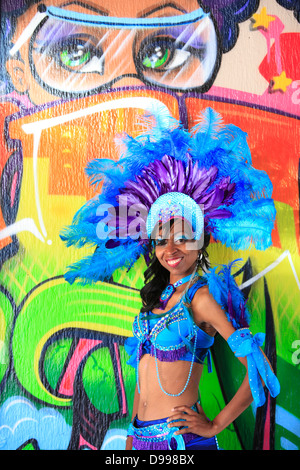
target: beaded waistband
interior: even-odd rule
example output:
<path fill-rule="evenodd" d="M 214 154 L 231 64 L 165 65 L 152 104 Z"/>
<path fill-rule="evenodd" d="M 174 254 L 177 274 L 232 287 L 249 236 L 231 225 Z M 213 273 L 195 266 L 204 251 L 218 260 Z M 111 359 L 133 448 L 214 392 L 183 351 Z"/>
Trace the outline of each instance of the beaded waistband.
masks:
<path fill-rule="evenodd" d="M 136 427 L 136 418 L 130 424 L 127 433 L 128 436 L 133 436 L 133 447 L 137 450 L 149 449 L 150 450 L 185 450 L 185 441 L 188 439 L 192 439 L 196 436 L 193 434 L 185 434 L 185 440 L 182 435 L 175 435 L 175 432 L 179 430 L 179 427 L 168 428 L 167 417 L 166 419 L 149 422 L 144 422 L 145 425 L 141 427 Z M 196 403 L 190 408 L 197 412 Z"/>

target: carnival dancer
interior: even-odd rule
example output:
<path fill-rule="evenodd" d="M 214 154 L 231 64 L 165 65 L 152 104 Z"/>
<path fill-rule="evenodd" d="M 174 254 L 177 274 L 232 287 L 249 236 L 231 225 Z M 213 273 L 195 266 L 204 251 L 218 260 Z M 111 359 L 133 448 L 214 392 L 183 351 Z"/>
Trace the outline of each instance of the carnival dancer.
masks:
<path fill-rule="evenodd" d="M 234 262 L 226 266 L 210 267 L 207 251 L 210 236 L 235 250 L 248 248 L 253 245 L 262 251 L 271 245 L 271 234 L 276 214 L 272 197 L 272 185 L 266 173 L 253 168 L 245 133 L 235 126 L 224 124 L 220 115 L 208 107 L 202 114 L 197 125 L 189 132 L 177 121 L 164 115 L 152 116 L 155 120 L 146 132 L 134 139 L 123 135 L 121 148 L 123 152 L 118 162 L 100 159 L 92 161 L 87 168 L 87 173 L 94 185 L 104 180 L 101 194 L 85 204 L 74 217 L 73 224 L 62 232 L 61 237 L 69 245 L 82 246 L 87 243 L 96 245 L 94 253 L 71 266 L 65 275 L 68 282 L 95 282 L 109 279 L 117 268 L 126 266 L 129 270 L 141 255 L 146 259 L 145 284 L 141 291 L 142 307 L 133 324 L 133 336 L 127 339 L 125 346 L 129 356 L 129 362 L 136 370 L 136 389 L 131 423 L 128 430 L 126 449 L 149 450 L 218 449 L 217 435 L 230 424 L 254 401 L 257 407 L 265 402 L 264 385 L 269 389 L 271 396 L 277 396 L 280 389 L 278 380 L 261 348 L 265 336 L 260 333 L 253 336 L 249 328 L 250 317 L 246 302 L 231 273 Z M 217 332 L 223 337 L 245 368 L 244 380 L 233 398 L 212 421 L 206 417 L 198 399 L 199 383 L 205 362 L 211 372 L 210 350 Z M 105 215 L 98 207 L 109 208 Z"/>

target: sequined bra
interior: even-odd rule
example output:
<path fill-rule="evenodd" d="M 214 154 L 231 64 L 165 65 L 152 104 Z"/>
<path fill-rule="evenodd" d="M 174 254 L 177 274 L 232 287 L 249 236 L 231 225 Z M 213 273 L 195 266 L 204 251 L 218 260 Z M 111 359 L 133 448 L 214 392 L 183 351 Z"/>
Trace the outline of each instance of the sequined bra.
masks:
<path fill-rule="evenodd" d="M 188 313 L 181 302 L 162 317 L 153 318 L 153 314 L 140 314 L 134 319 L 133 328 L 134 337 L 127 339 L 125 345 L 127 351 L 131 358 L 128 363 L 136 367 L 138 360 L 145 354 L 149 354 L 157 357 L 160 361 L 171 362 L 179 360 L 191 361 L 195 348 L 195 362 L 202 363 L 207 355 L 209 355 L 209 349 L 214 342 L 214 338 L 210 336 L 194 324 L 191 325 L 187 317 Z M 211 367 L 211 362 L 209 359 L 209 367 Z"/>

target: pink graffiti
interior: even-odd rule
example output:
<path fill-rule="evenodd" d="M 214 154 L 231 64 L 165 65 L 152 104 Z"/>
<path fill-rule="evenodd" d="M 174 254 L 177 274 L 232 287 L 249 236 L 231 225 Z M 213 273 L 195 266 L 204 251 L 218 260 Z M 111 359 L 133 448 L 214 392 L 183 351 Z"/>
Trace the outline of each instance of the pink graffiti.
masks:
<path fill-rule="evenodd" d="M 13 207 L 15 199 L 15 198 L 17 187 L 18 173 L 16 172 L 13 177 L 11 188 L 11 207 Z"/>
<path fill-rule="evenodd" d="M 127 412 L 127 405 L 126 394 L 124 385 L 123 380 L 120 380 L 121 390 L 122 397 L 123 409 L 122 411 L 125 416 Z M 119 353 L 118 344 L 116 343 L 114 343 L 114 348 L 116 356 L 118 372 L 120 379 L 122 378 L 122 371 L 120 357 Z"/>
<path fill-rule="evenodd" d="M 260 33 L 265 37 L 267 44 L 267 59 L 269 63 L 271 59 L 271 39 L 274 39 L 275 57 L 276 64 L 277 66 L 277 70 L 278 74 L 281 74 L 282 70 L 281 54 L 280 41 L 280 35 L 284 29 L 284 25 L 278 17 L 271 15 L 276 19 L 270 22 L 267 30 L 263 28 L 259 29 Z"/>
<path fill-rule="evenodd" d="M 77 372 L 79 365 L 88 352 L 103 341 L 99 340 L 94 340 L 81 338 L 78 343 L 76 348 L 69 363 L 60 385 L 59 392 L 67 396 L 73 396 L 73 387 L 75 376 Z"/>

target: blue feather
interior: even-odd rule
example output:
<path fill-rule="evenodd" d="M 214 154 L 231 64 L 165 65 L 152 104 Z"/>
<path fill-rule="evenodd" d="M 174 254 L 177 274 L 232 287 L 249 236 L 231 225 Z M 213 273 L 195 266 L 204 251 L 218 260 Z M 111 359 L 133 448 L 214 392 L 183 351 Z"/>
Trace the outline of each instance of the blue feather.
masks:
<path fill-rule="evenodd" d="M 129 270 L 141 255 L 145 253 L 145 248 L 137 243 L 132 242 L 112 249 L 106 249 L 104 244 L 97 247 L 95 251 L 92 255 L 83 258 L 69 266 L 64 277 L 70 284 L 76 282 L 83 285 L 93 282 L 92 283 L 99 281 L 110 280 L 113 274 L 118 268 L 122 267 Z"/>
<path fill-rule="evenodd" d="M 99 239 L 96 232 L 96 226 L 92 223 L 82 223 L 77 225 L 72 225 L 63 229 L 60 234 L 60 238 L 64 241 L 67 247 L 74 246 L 80 248 L 86 245 L 91 245 L 91 246 L 99 244 Z"/>
<path fill-rule="evenodd" d="M 272 243 L 271 233 L 274 226 L 276 211 L 273 200 L 261 199 L 240 207 L 238 212 L 235 213 L 233 217 L 221 220 L 215 219 L 212 223 L 218 240 L 225 245 L 235 250 L 245 250 L 254 246 L 259 250 L 264 250 L 269 247 Z M 230 209 L 233 210 L 232 206 Z"/>
<path fill-rule="evenodd" d="M 209 289 L 209 291 L 216 301 L 225 312 L 228 319 L 236 329 L 249 325 L 250 317 L 243 294 L 238 287 L 231 273 L 233 266 L 235 266 L 239 260 L 235 260 L 227 265 L 218 266 L 212 269 L 207 273 L 205 275 Z M 230 314 L 228 302 L 229 297 L 232 303 L 233 310 Z"/>
<path fill-rule="evenodd" d="M 86 167 L 85 172 L 89 178 L 90 184 L 97 186 L 106 178 L 114 182 L 119 180 L 122 170 L 118 164 L 118 163 L 108 159 L 95 159 L 87 163 Z"/>

